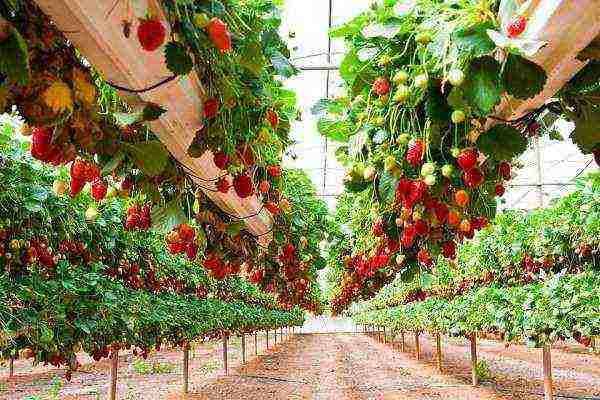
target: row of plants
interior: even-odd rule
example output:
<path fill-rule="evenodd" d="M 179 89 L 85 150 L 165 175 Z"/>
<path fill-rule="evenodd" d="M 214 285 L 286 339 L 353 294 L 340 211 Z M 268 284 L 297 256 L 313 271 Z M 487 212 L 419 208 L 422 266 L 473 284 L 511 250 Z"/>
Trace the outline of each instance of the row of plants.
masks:
<path fill-rule="evenodd" d="M 432 297 L 404 305 L 362 312 L 354 315 L 353 319 L 356 324 L 365 325 L 385 326 L 396 332 L 406 331 L 438 333 L 469 337 L 474 334 L 491 334 L 509 343 L 524 341 L 528 347 L 541 347 L 546 344 L 552 344 L 558 340 L 573 339 L 586 346 L 591 346 L 593 337 L 600 335 L 600 275 L 596 272 L 589 271 L 578 274 L 564 274 L 548 275 L 541 281 L 521 286 L 506 287 L 495 285 L 473 289 L 450 300 Z"/>
<path fill-rule="evenodd" d="M 547 121 L 562 117 L 575 123 L 571 138 L 585 154 L 600 152 L 600 137 L 593 125 L 600 114 L 600 69 L 594 42 L 577 56 L 587 65 L 555 95 L 557 99 L 512 121 L 495 115 L 502 110 L 501 99 L 526 100 L 539 94 L 547 81 L 546 70 L 529 60 L 545 44 L 531 37 L 527 27 L 535 22 L 534 3 L 510 0 L 475 2 L 440 2 L 428 0 L 392 0 L 372 4 L 368 10 L 331 32 L 332 37 L 344 39 L 348 50 L 341 64 L 340 72 L 347 93 L 339 98 L 321 100 L 312 110 L 319 118 L 318 127 L 322 135 L 342 143 L 336 155 L 348 171 L 344 179 L 345 193 L 339 205 L 339 213 L 347 216 L 349 210 L 360 210 L 348 218 L 346 248 L 337 250 L 332 254 L 348 256 L 337 264 L 339 285 L 332 300 L 333 311 L 341 311 L 356 299 L 371 297 L 398 274 L 409 276 L 421 271 L 431 271 L 438 254 L 450 260 L 455 259 L 457 245 L 487 226 L 496 213 L 498 199 L 504 195 L 506 184 L 514 175 L 513 161 L 525 151 L 531 138 L 547 135 L 556 140 L 563 139 Z"/>
<path fill-rule="evenodd" d="M 148 10 L 123 23 L 123 36 L 140 42 L 140 51 L 163 51 L 166 65 L 177 78 L 195 70 L 202 81 L 206 96 L 202 116 L 205 123 L 187 152 L 193 157 L 199 157 L 209 150 L 222 174 L 211 180 L 199 179 L 189 167 L 179 163 L 151 131 L 149 124 L 167 111 L 159 104 L 130 105 L 119 96 L 119 92 L 92 68 L 45 14 L 31 0 L 18 0 L 0 5 L 2 34 L 0 38 L 0 110 L 17 113 L 26 122 L 21 132 L 31 139 L 31 155 L 38 160 L 57 166 L 69 165 L 69 176 L 62 174 L 55 183 L 58 191 L 68 190 L 74 198 L 88 187 L 99 206 L 89 208 L 90 215 L 106 207 L 102 201 L 115 195 L 128 199 L 123 219 L 126 229 L 162 232 L 167 246 L 173 254 L 184 254 L 191 259 L 200 259 L 212 275 L 219 278 L 239 274 L 242 264 L 253 271 L 252 280 L 264 289 L 277 292 L 281 303 L 288 307 L 298 304 L 316 312 L 320 308 L 315 267 L 309 260 L 318 248 L 310 233 L 324 227 L 308 223 L 299 228 L 293 209 L 313 200 L 298 195 L 292 202 L 286 195 L 292 182 L 285 178 L 280 164 L 283 152 L 288 144 L 290 121 L 296 118 L 296 100 L 293 93 L 285 90 L 277 77 L 295 73 L 288 60 L 289 53 L 277 33 L 280 22 L 278 9 L 270 0 L 241 5 L 234 1 L 213 1 L 198 3 L 161 1 L 167 20 L 161 20 L 156 10 Z M 235 216 L 219 209 L 204 196 L 204 192 L 234 192 L 237 197 L 250 200 L 255 193 L 273 219 L 272 240 L 265 249 L 258 242 L 263 238 L 254 236 L 245 230 L 245 216 Z M 310 215 L 324 224 L 322 209 Z M 308 265 L 299 270 L 299 260 Z"/>
<path fill-rule="evenodd" d="M 141 356 L 164 342 L 182 347 L 193 340 L 237 332 L 302 324 L 304 315 L 301 308 L 282 302 L 273 289 L 269 293 L 248 282 L 242 275 L 248 276 L 262 268 L 228 264 L 238 270 L 226 277 L 208 268 L 205 261 L 190 256 L 174 254 L 166 248 L 162 233 L 129 228 L 122 214 L 137 199 L 108 198 L 99 203 L 93 198 L 93 190 L 84 192 L 75 198 L 68 197 L 57 183 L 66 171 L 47 167 L 32 159 L 28 151 L 29 143 L 14 137 L 12 126 L 6 125 L 0 135 L 0 183 L 5 189 L 0 196 L 0 285 L 2 293 L 0 300 L 0 358 L 15 357 L 21 352 L 27 357 L 34 357 L 35 361 L 77 368 L 75 354 L 82 349 L 96 358 L 108 357 L 110 349 L 134 347 Z M 206 246 L 206 236 L 199 237 L 207 228 L 179 225 L 179 233 L 195 232 L 194 244 Z M 316 302 L 320 300 L 318 293 L 313 293 Z"/>
<path fill-rule="evenodd" d="M 558 273 L 575 274 L 585 270 L 600 271 L 600 260 L 598 256 L 600 249 L 600 174 L 595 172 L 577 180 L 575 188 L 572 192 L 557 200 L 549 207 L 528 212 L 511 210 L 498 214 L 491 225 L 477 234 L 474 240 L 462 244 L 457 250 L 457 257 L 453 263 L 439 257 L 430 273 L 424 273 L 404 280 L 400 277 L 385 287 L 370 301 L 359 302 L 352 306 L 353 311 L 399 306 L 431 297 L 450 299 L 471 289 L 492 284 L 509 287 L 524 285 L 542 280 L 547 276 Z"/>

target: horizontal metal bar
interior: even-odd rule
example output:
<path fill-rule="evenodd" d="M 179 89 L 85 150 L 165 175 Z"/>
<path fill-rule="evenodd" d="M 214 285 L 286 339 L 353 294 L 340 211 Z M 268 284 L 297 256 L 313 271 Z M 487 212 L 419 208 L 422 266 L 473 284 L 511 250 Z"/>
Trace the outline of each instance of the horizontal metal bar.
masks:
<path fill-rule="evenodd" d="M 315 66 L 296 66 L 297 69 L 304 71 L 328 71 L 339 70 L 340 67 L 335 65 L 319 65 Z"/>

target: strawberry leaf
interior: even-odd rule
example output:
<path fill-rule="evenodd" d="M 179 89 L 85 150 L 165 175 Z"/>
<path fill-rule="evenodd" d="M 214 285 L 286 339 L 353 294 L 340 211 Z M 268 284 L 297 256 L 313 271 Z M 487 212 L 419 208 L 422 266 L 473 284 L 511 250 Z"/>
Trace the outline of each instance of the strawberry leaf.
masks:
<path fill-rule="evenodd" d="M 488 56 L 475 59 L 471 64 L 466 78 L 462 88 L 464 97 L 472 106 L 475 113 L 480 116 L 486 116 L 490 114 L 496 105 L 500 102 L 503 89 L 499 78 L 500 72 L 500 65 L 496 60 Z"/>
<path fill-rule="evenodd" d="M 505 124 L 501 124 L 493 127 L 478 137 L 477 146 L 485 155 L 498 161 L 505 160 L 509 160 L 523 153 L 527 147 L 527 139 L 515 128 Z"/>
<path fill-rule="evenodd" d="M 524 100 L 533 97 L 542 91 L 547 79 L 546 73 L 542 67 L 535 63 L 517 55 L 509 54 L 503 69 L 502 77 L 507 92 L 516 98 Z"/>
<path fill-rule="evenodd" d="M 592 106 L 587 106 L 582 109 L 581 116 L 579 119 L 575 120 L 576 127 L 569 137 L 577 144 L 581 151 L 587 154 L 592 152 L 593 149 L 600 144 L 600 131 L 598 127 L 600 126 L 600 108 L 596 108 Z"/>
<path fill-rule="evenodd" d="M 182 43 L 171 41 L 165 47 L 165 57 L 167 68 L 176 75 L 186 75 L 192 71 L 194 64 L 191 57 Z"/>

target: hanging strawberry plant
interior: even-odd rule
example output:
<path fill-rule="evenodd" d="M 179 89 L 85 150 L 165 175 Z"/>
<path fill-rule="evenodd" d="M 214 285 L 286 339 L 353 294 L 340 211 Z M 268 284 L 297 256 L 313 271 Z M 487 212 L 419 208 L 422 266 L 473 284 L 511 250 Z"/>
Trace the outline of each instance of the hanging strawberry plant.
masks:
<path fill-rule="evenodd" d="M 343 201 L 355 201 L 354 208 L 365 207 L 371 212 L 362 219 L 366 229 L 356 222 L 346 255 L 342 285 L 334 301 L 336 310 L 344 309 L 355 297 L 369 297 L 398 273 L 408 278 L 421 271 L 430 269 L 438 254 L 453 259 L 457 243 L 473 237 L 476 231 L 485 227 L 496 212 L 496 199 L 504 194 L 505 182 L 511 179 L 511 161 L 526 150 L 529 137 L 547 133 L 538 121 L 546 111 L 578 120 L 576 131 L 583 136 L 575 141 L 589 153 L 600 139 L 586 128 L 597 111 L 598 103 L 594 96 L 600 77 L 584 69 L 559 93 L 560 101 L 550 103 L 514 121 L 501 120 L 493 115 L 503 97 L 530 99 L 542 90 L 547 79 L 545 70 L 527 58 L 532 55 L 533 43 L 527 37 L 529 3 L 506 11 L 509 1 L 458 5 L 423 1 L 393 1 L 377 4 L 348 23 L 332 31 L 332 36 L 345 39 L 348 50 L 339 70 L 345 83 L 346 96 L 321 100 L 312 110 L 319 117 L 318 128 L 322 135 L 343 143 L 337 153 L 338 159 L 348 169 L 343 183 L 350 196 Z M 496 17 L 500 6 L 511 19 L 507 26 Z M 592 83 L 583 90 L 580 83 L 587 75 Z M 365 243 L 364 234 L 372 229 L 370 243 Z M 581 103 L 566 95 L 570 90 Z"/>

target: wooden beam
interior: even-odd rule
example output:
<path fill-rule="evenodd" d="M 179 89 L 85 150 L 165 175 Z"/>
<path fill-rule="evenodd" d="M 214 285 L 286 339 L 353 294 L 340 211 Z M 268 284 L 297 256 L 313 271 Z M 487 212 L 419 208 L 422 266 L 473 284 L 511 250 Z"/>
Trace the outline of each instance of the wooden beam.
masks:
<path fill-rule="evenodd" d="M 144 51 L 139 44 L 135 33 L 139 22 L 137 17 L 149 9 L 164 19 L 159 3 L 155 0 L 122 1 L 74 0 L 34 0 L 91 64 L 106 80 L 128 88 L 138 89 L 148 87 L 171 75 L 164 62 L 164 52 L 162 48 L 152 52 Z M 215 166 L 210 151 L 195 159 L 187 156 L 187 150 L 196 133 L 203 125 L 201 114 L 203 101 L 203 89 L 196 74 L 192 72 L 154 90 L 136 95 L 121 93 L 131 104 L 141 104 L 145 102 L 154 102 L 166 108 L 167 112 L 151 125 L 153 131 L 176 159 L 193 170 L 195 175 L 204 179 L 195 179 L 200 186 L 211 187 L 215 185 L 205 181 L 219 176 L 220 170 Z M 242 200 L 231 191 L 227 194 L 205 190 L 206 195 L 218 206 L 228 213 L 242 217 L 252 215 L 260 211 L 260 203 L 255 196 Z M 273 220 L 267 211 L 263 210 L 257 216 L 246 220 L 247 230 L 253 234 L 260 235 L 269 231 Z M 132 33 L 128 39 L 123 35 L 123 20 L 133 21 Z M 260 237 L 264 244 L 270 240 L 271 234 Z M 136 11 L 132 11 L 130 6 L 136 6 Z"/>
<path fill-rule="evenodd" d="M 496 110 L 496 115 L 509 119 L 518 117 L 531 110 L 538 108 L 551 98 L 578 72 L 587 64 L 576 59 L 578 53 L 600 34 L 600 0 L 540 0 L 532 11 L 526 33 L 528 38 L 543 41 L 548 44 L 530 59 L 542 66 L 548 75 L 548 79 L 542 92 L 533 98 L 523 101 L 512 98 L 503 100 Z M 489 124 L 495 123 L 490 120 Z"/>

